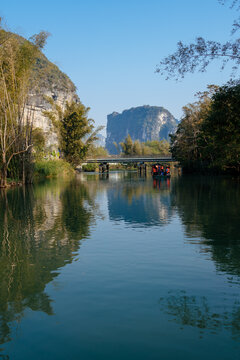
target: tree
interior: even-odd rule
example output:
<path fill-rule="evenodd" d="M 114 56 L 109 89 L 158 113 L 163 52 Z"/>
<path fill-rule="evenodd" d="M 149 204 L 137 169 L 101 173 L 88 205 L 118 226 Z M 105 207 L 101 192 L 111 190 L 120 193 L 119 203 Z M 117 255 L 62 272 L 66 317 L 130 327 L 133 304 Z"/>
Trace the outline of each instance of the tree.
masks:
<path fill-rule="evenodd" d="M 170 155 L 170 145 L 168 141 L 164 139 L 162 140 L 153 140 L 142 143 L 143 151 L 144 154 L 149 155 Z"/>
<path fill-rule="evenodd" d="M 138 141 L 140 140 L 136 140 L 135 142 L 134 140 L 132 151 L 133 155 L 142 155 L 142 147 L 140 142 Z"/>
<path fill-rule="evenodd" d="M 220 88 L 213 94 L 211 106 L 207 115 L 205 118 L 201 128 L 201 132 L 203 139 L 200 143 L 203 144 L 203 155 L 208 161 L 212 160 L 211 165 L 221 171 L 228 171 L 240 174 L 240 116 L 239 112 L 240 106 L 240 82 L 236 83 L 230 83 Z"/>
<path fill-rule="evenodd" d="M 122 152 L 123 150 L 124 155 L 132 155 L 133 151 L 133 142 L 129 133 L 127 137 L 126 137 L 124 142 L 120 142 L 120 146 L 122 147 Z"/>
<path fill-rule="evenodd" d="M 30 109 L 26 110 L 26 105 L 29 94 L 30 86 L 30 80 L 33 68 L 35 64 L 37 55 L 44 44 L 48 35 L 44 32 L 34 36 L 30 42 L 22 38 L 19 40 L 14 34 L 10 34 L 3 29 L 0 22 L 0 187 L 6 187 L 7 173 L 10 164 L 13 158 L 18 157 L 22 155 L 22 173 L 23 183 L 25 180 L 25 163 L 24 154 L 29 153 L 32 146 L 31 138 L 33 115 Z"/>
<path fill-rule="evenodd" d="M 197 37 L 195 42 L 185 45 L 180 40 L 177 44 L 177 50 L 172 54 L 160 61 L 156 68 L 156 72 L 162 75 L 166 75 L 166 79 L 173 78 L 179 79 L 184 77 L 186 73 L 192 73 L 196 71 L 204 72 L 208 66 L 214 59 L 221 59 L 221 69 L 225 68 L 226 64 L 230 61 L 232 62 L 232 73 L 234 74 L 240 63 L 240 39 L 230 40 L 225 43 L 221 43 L 217 41 L 209 41 L 201 37 Z M 234 21 L 232 29 L 232 34 L 239 30 L 240 26 L 240 18 Z M 235 7 L 238 11 L 240 7 L 240 0 L 231 0 L 231 8 Z M 226 0 L 218 0 L 222 4 L 226 3 Z"/>
<path fill-rule="evenodd" d="M 87 153 L 87 156 L 92 158 L 105 157 L 109 156 L 107 149 L 103 148 L 105 147 L 100 146 L 96 146 L 93 144 L 92 144 Z"/>
<path fill-rule="evenodd" d="M 183 108 L 184 114 L 175 134 L 171 136 L 171 150 L 174 158 L 179 161 L 185 170 L 212 170 L 220 172 L 225 172 L 240 173 L 240 117 L 239 113 L 240 103 L 240 83 L 232 83 L 232 82 L 222 87 L 209 86 L 209 92 L 199 93 L 198 101 Z"/>
<path fill-rule="evenodd" d="M 171 151 L 174 158 L 180 162 L 184 169 L 190 170 L 198 169 L 202 167 L 205 160 L 202 153 L 203 151 L 203 146 L 206 146 L 206 139 L 205 135 L 201 131 L 201 127 L 204 120 L 208 115 L 211 106 L 212 100 L 211 98 L 213 93 L 216 91 L 217 87 L 215 86 L 209 86 L 207 91 L 202 93 L 198 93 L 199 100 L 192 104 L 189 104 L 183 108 L 184 115 L 179 125 L 175 134 L 171 135 Z M 202 146 L 199 144 L 202 143 Z"/>
<path fill-rule="evenodd" d="M 88 151 L 94 142 L 98 139 L 97 134 L 104 127 L 99 127 L 94 130 L 94 120 L 88 118 L 89 107 L 85 107 L 81 102 L 72 101 L 71 103 L 67 102 L 63 108 L 57 104 L 49 97 L 48 100 L 52 106 L 52 111 L 45 111 L 44 113 L 53 123 L 57 131 L 60 149 L 67 161 L 76 167 L 86 156 Z"/>

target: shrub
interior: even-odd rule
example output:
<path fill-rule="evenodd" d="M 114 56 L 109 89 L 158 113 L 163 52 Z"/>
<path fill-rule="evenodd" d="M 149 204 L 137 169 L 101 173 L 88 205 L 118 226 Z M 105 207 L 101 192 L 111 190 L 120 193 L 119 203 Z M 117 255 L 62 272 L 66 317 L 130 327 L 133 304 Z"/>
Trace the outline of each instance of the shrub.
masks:
<path fill-rule="evenodd" d="M 82 166 L 82 170 L 86 172 L 95 172 L 98 166 L 96 163 L 90 163 Z"/>
<path fill-rule="evenodd" d="M 51 160 L 47 160 L 43 159 L 45 160 L 40 160 L 35 162 L 35 170 L 34 172 L 36 177 L 56 177 L 60 175 L 63 176 L 70 175 L 74 173 L 74 171 L 70 164 L 65 161 L 61 159 Z"/>

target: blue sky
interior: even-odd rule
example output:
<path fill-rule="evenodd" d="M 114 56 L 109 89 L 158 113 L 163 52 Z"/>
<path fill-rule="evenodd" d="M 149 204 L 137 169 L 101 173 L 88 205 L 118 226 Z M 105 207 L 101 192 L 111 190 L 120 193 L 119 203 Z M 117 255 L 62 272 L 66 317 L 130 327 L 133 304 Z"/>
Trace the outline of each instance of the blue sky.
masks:
<path fill-rule="evenodd" d="M 216 64 L 212 65 L 206 73 L 187 75 L 185 79 L 180 82 L 168 81 L 154 72 L 159 60 L 176 50 L 176 43 L 180 40 L 187 43 L 194 40 L 198 36 L 203 36 L 210 40 L 224 41 L 229 39 L 233 20 L 237 17 L 237 13 L 226 6 L 221 6 L 217 0 L 118 0 L 98 0 L 38 1 L 18 0 L 6 1 L 2 0 L 0 4 L 0 13 L 9 29 L 27 38 L 42 30 L 49 31 L 51 35 L 44 51 L 47 57 L 72 79 L 77 87 L 79 97 L 84 104 L 91 107 L 90 115 L 95 121 L 97 125 L 106 125 L 107 115 L 115 110 L 119 112 L 129 108 L 142 105 L 163 106 L 179 119 L 182 113 L 182 106 L 193 101 L 195 92 L 206 90 L 207 84 L 222 84 L 229 79 L 230 71 L 220 72 Z"/>

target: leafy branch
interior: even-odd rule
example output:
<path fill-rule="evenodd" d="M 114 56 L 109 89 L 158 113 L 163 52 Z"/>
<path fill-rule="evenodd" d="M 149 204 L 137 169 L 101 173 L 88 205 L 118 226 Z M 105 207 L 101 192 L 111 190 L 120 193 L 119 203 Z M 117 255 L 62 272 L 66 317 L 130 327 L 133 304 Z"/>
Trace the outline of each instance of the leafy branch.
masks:
<path fill-rule="evenodd" d="M 166 79 L 175 78 L 177 79 L 182 78 L 188 73 L 201 72 L 205 72 L 209 64 L 214 60 L 218 59 L 221 63 L 220 67 L 222 71 L 230 61 L 232 64 L 232 76 L 235 75 L 240 63 L 240 38 L 222 43 L 215 41 L 211 41 L 207 40 L 202 37 L 197 37 L 195 42 L 185 45 L 181 40 L 177 44 L 177 50 L 172 54 L 166 57 L 160 61 L 156 68 L 156 72 L 166 76 Z M 240 0 L 229 0 L 230 8 L 235 8 L 237 11 L 240 10 Z M 240 29 L 240 17 L 234 21 L 232 28 L 232 35 Z M 229 1 L 225 0 L 217 0 L 220 4 L 224 5 Z"/>

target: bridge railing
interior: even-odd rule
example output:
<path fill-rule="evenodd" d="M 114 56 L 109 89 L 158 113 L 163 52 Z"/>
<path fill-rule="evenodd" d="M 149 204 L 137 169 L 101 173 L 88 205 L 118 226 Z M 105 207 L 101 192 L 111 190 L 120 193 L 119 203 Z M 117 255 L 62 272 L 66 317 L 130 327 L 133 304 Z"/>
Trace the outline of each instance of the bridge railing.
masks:
<path fill-rule="evenodd" d="M 102 163 L 107 162 L 113 163 L 114 162 L 152 162 L 159 161 L 157 162 L 164 161 L 174 161 L 174 160 L 171 155 L 169 156 L 165 155 L 161 155 L 157 156 L 158 155 L 150 156 L 126 156 L 113 155 L 109 156 L 96 158 L 89 158 L 85 160 L 86 163 L 90 163 L 97 162 L 97 163 L 102 162 Z"/>
<path fill-rule="evenodd" d="M 141 158 L 152 159 L 157 158 L 155 159 L 164 158 L 168 159 L 173 157 L 170 155 L 141 155 L 143 156 L 137 155 L 133 155 L 129 156 L 125 155 L 107 155 L 109 156 L 105 156 L 104 159 L 117 159 L 121 158 L 126 159 L 136 159 Z M 85 160 L 95 160 L 93 159 L 95 158 L 88 158 Z M 99 159 L 101 157 L 97 157 L 97 158 L 94 159 Z"/>

